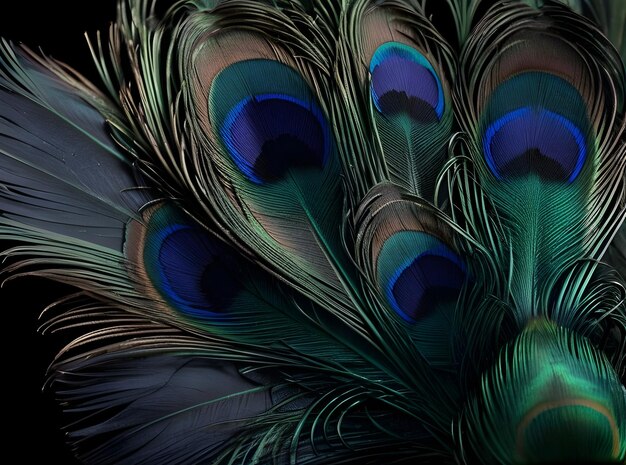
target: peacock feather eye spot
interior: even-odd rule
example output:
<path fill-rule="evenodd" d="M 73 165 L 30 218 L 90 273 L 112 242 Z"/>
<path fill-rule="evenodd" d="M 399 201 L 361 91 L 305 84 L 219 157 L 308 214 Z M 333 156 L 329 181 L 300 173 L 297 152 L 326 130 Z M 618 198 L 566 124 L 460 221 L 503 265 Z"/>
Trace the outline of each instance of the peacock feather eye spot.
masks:
<path fill-rule="evenodd" d="M 415 231 L 400 231 L 387 239 L 378 258 L 379 277 L 383 292 L 391 308 L 406 322 L 412 324 L 436 312 L 443 307 L 455 304 L 466 279 L 466 269 L 459 256 L 438 238 L 427 233 Z"/>
<path fill-rule="evenodd" d="M 498 179 L 519 177 L 534 173 L 547 180 L 572 182 L 579 174 L 584 164 L 586 153 L 585 139 L 580 130 L 568 119 L 556 113 L 540 108 L 525 107 L 508 113 L 498 119 L 487 128 L 484 139 L 484 150 L 486 161 L 491 171 Z"/>
<path fill-rule="evenodd" d="M 283 177 L 288 170 L 294 168 L 312 168 L 323 169 L 329 156 L 329 130 L 320 109 L 311 101 L 303 101 L 287 95 L 275 94 L 264 94 L 245 98 L 233 108 L 226 119 L 222 131 L 222 139 L 239 170 L 250 180 L 258 184 L 275 181 Z"/>
<path fill-rule="evenodd" d="M 489 97 L 481 125 L 481 143 L 486 164 L 493 175 L 500 180 L 507 180 L 534 175 L 545 181 L 560 183 L 573 183 L 583 170 L 592 143 L 593 131 L 589 120 L 587 106 L 579 91 L 571 83 L 560 77 L 546 72 L 530 71 L 516 75 L 499 84 Z"/>
<path fill-rule="evenodd" d="M 164 297 L 172 306 L 188 316 L 201 319 L 221 316 L 241 290 L 241 284 L 233 274 L 234 266 L 227 252 L 219 242 L 200 228 L 185 224 L 166 225 L 149 238 L 155 242 L 156 247 L 147 247 L 146 252 L 147 263 L 151 265 L 148 269 L 153 276 L 156 286 Z"/>
<path fill-rule="evenodd" d="M 437 122 L 441 119 L 444 108 L 444 101 L 442 85 L 432 65 L 427 58 L 415 49 L 405 44 L 397 42 L 387 42 L 378 47 L 373 55 L 370 63 L 371 85 L 371 94 L 375 107 L 381 114 L 389 116 L 401 114 L 407 114 L 411 119 L 425 124 Z"/>
<path fill-rule="evenodd" d="M 436 311 L 444 303 L 451 303 L 456 302 L 460 289 L 465 281 L 465 273 L 461 265 L 444 250 L 432 250 L 414 258 L 406 268 L 399 270 L 396 277 L 390 281 L 388 289 L 388 298 L 393 308 L 405 321 L 412 323 Z"/>
<path fill-rule="evenodd" d="M 236 62 L 220 71 L 211 84 L 208 96 L 208 112 L 217 138 L 222 144 L 226 159 L 230 159 L 236 168 L 248 181 L 260 185 L 279 181 L 293 170 L 324 170 L 331 159 L 334 146 L 330 127 L 315 95 L 308 84 L 296 70 L 281 62 L 265 59 L 251 59 Z"/>

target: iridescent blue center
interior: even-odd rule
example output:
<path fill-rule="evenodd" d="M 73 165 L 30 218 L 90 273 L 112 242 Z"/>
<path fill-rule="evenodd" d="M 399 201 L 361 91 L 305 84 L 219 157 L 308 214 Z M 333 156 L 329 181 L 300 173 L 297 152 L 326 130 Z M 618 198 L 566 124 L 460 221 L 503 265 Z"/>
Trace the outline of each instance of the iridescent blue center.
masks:
<path fill-rule="evenodd" d="M 487 164 L 494 175 L 499 179 L 524 176 L 532 172 L 548 180 L 572 182 L 578 175 L 583 167 L 586 156 L 586 145 L 585 138 L 578 127 L 568 119 L 554 112 L 541 108 L 523 107 L 505 114 L 488 126 L 483 139 L 483 148 Z"/>
<path fill-rule="evenodd" d="M 288 95 L 272 93 L 246 97 L 234 106 L 227 115 L 221 130 L 221 136 L 233 160 L 241 172 L 250 180 L 258 184 L 280 180 L 290 168 L 312 168 L 323 169 L 329 157 L 331 140 L 328 125 L 319 107 L 311 101 L 303 101 Z"/>
<path fill-rule="evenodd" d="M 466 279 L 466 269 L 459 256 L 437 237 L 422 231 L 399 231 L 386 240 L 377 259 L 378 278 L 383 291 L 391 308 L 407 322 L 414 323 L 457 300 L 461 289 Z"/>
<path fill-rule="evenodd" d="M 374 105 L 379 112 L 388 116 L 399 114 L 407 114 L 413 119 L 424 123 L 435 122 L 441 119 L 444 109 L 444 96 L 440 80 L 432 65 L 424 56 L 415 49 L 405 44 L 397 42 L 388 42 L 383 44 L 375 51 L 370 62 L 371 84 L 371 93 Z"/>
<path fill-rule="evenodd" d="M 156 257 L 159 273 L 160 289 L 173 306 L 189 316 L 200 318 L 210 318 L 221 315 L 241 289 L 240 283 L 233 274 L 233 261 L 220 242 L 198 227 L 177 224 L 165 228 L 158 234 L 153 237 L 162 239 Z"/>

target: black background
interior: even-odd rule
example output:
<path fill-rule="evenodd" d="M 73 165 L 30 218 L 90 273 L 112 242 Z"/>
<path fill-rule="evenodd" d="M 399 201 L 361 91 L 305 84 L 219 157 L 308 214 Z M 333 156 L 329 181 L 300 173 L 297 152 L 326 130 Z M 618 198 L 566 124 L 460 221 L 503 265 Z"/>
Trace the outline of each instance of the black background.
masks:
<path fill-rule="evenodd" d="M 0 309 L 3 318 L 2 329 L 3 352 L 2 369 L 3 414 L 2 419 L 3 431 L 10 431 L 4 442 L 2 462 L 7 463 L 7 455 L 17 458 L 11 463 L 29 463 L 33 461 L 72 465 L 77 464 L 68 447 L 64 444 L 60 411 L 49 392 L 42 392 L 47 367 L 60 347 L 68 340 L 62 336 L 43 336 L 38 333 L 38 316 L 42 309 L 57 297 L 66 293 L 66 289 L 40 279 L 27 279 L 5 283 L 0 292 Z M 93 38 L 98 30 L 105 32 L 115 17 L 115 0 L 42 2 L 36 3 L 23 1 L 11 2 L 11 14 L 6 7 L 0 17 L 0 36 L 15 43 L 21 42 L 34 49 L 40 48 L 44 53 L 69 64 L 99 85 L 84 35 L 87 31 Z M 0 250 L 6 249 L 7 244 L 0 243 Z"/>

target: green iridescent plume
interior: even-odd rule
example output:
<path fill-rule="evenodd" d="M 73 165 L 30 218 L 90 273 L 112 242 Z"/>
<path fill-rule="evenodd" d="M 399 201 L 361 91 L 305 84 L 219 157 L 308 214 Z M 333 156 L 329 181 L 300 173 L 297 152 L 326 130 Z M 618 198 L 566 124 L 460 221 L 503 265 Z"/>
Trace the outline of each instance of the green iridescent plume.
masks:
<path fill-rule="evenodd" d="M 118 0 L 118 18 L 105 38 L 90 43 L 102 90 L 62 64 L 2 41 L 0 55 L 0 239 L 5 241 L 5 277 L 43 276 L 76 289 L 44 311 L 43 332 L 67 331 L 69 341 L 51 365 L 48 384 L 64 410 L 68 444 L 85 464 L 255 464 L 298 465 L 623 463 L 626 458 L 626 248 L 624 8 L 621 2 L 528 0 Z"/>

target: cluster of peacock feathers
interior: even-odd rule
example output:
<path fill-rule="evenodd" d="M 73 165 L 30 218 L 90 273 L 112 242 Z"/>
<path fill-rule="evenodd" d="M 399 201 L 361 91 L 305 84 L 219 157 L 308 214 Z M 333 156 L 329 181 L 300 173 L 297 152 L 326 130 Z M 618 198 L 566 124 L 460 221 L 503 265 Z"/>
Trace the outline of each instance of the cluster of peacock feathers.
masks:
<path fill-rule="evenodd" d="M 44 276 L 77 289 L 45 310 L 44 329 L 78 333 L 52 363 L 50 385 L 67 414 L 69 444 L 86 464 L 467 464 L 624 463 L 626 456 L 626 193 L 625 2 L 606 0 L 553 1 L 429 0 L 119 0 L 118 18 L 105 38 L 90 42 L 102 82 L 98 88 L 62 64 L 3 42 L 0 67 L 0 238 L 20 244 L 4 252 L 13 258 L 5 274 Z"/>

